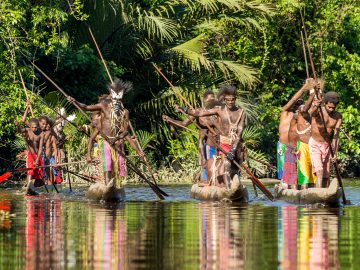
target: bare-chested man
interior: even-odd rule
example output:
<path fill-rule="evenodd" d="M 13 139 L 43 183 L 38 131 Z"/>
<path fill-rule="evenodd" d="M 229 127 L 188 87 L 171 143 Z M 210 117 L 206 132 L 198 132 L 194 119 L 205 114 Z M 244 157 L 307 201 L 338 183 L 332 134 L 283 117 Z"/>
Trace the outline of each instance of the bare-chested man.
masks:
<path fill-rule="evenodd" d="M 225 157 L 225 153 L 220 152 L 222 159 L 222 164 L 218 172 L 219 176 L 222 176 L 222 180 L 226 187 L 230 189 L 231 181 L 231 162 L 237 156 L 240 144 L 241 138 L 245 123 L 245 112 L 235 104 L 237 96 L 236 87 L 231 85 L 224 85 L 220 87 L 219 96 L 223 97 L 225 105 L 208 110 L 188 110 L 187 114 L 198 117 L 217 115 L 219 120 L 220 146 L 226 153 L 226 159 Z M 221 179 L 218 179 L 219 183 Z"/>
<path fill-rule="evenodd" d="M 45 154 L 46 158 L 49 162 L 49 165 L 55 165 L 61 163 L 61 154 L 58 148 L 58 144 L 59 137 L 58 139 L 57 135 L 53 129 L 55 123 L 52 119 L 48 118 L 48 122 L 46 126 L 46 131 L 51 133 L 50 134 L 46 142 L 45 150 Z M 60 168 L 56 167 L 52 167 L 54 168 L 49 168 L 46 172 L 48 176 L 48 180 L 50 180 L 50 182 L 54 182 L 59 185 L 62 181 L 61 176 L 61 172 Z"/>
<path fill-rule="evenodd" d="M 86 156 L 87 162 L 91 163 L 92 161 L 92 156 L 91 154 L 94 143 L 95 140 L 99 133 L 99 130 L 101 130 L 101 113 L 98 111 L 94 111 L 92 114 L 92 118 L 91 127 L 93 127 L 93 130 L 90 137 L 88 141 L 87 148 L 87 158 Z M 98 98 L 98 102 L 100 103 L 105 102 L 111 102 L 111 96 L 110 96 L 107 94 L 103 95 L 102 95 Z"/>
<path fill-rule="evenodd" d="M 26 143 L 26 168 L 34 168 L 38 166 L 43 166 L 42 151 L 43 146 L 44 142 L 44 134 L 39 128 L 39 121 L 35 118 L 31 118 L 28 123 L 30 127 L 28 128 L 22 128 L 16 121 L 17 128 L 19 133 L 20 133 L 24 136 Z M 40 167 L 39 169 L 35 169 L 27 170 L 27 192 L 29 192 L 29 188 L 32 180 L 36 181 L 36 185 L 43 182 L 43 171 Z"/>
<path fill-rule="evenodd" d="M 309 97 L 305 104 L 299 108 L 299 112 L 297 118 L 297 124 L 296 131 L 299 137 L 297 145 L 297 166 L 298 184 L 301 189 L 305 189 L 309 187 L 313 187 L 316 181 L 316 177 L 313 171 L 312 166 L 309 147 L 308 143 L 311 136 L 311 111 L 312 103 L 314 99 L 315 95 L 315 89 L 311 89 L 309 93 Z M 316 86 L 319 90 L 323 89 L 323 81 L 318 81 L 317 86 Z"/>
<path fill-rule="evenodd" d="M 89 111 L 99 111 L 101 114 L 101 128 L 100 133 L 103 138 L 99 138 L 99 150 L 102 162 L 102 167 L 104 174 L 105 183 L 107 184 L 111 178 L 115 178 L 114 185 L 116 181 L 120 185 L 120 180 L 119 176 L 122 177 L 126 175 L 126 171 L 125 162 L 122 151 L 122 143 L 124 138 L 129 142 L 130 146 L 134 148 L 141 157 L 143 155 L 134 142 L 128 133 L 129 118 L 129 114 L 128 110 L 124 108 L 121 101 L 124 94 L 132 89 L 132 83 L 123 81 L 116 78 L 113 83 L 109 85 L 110 95 L 111 93 L 111 103 L 104 102 L 93 105 L 87 105 L 79 103 L 72 98 L 68 98 L 70 102 L 75 102 L 79 105 L 81 109 Z"/>
<path fill-rule="evenodd" d="M 182 121 L 177 120 L 173 119 L 166 115 L 163 115 L 163 120 L 168 123 L 175 126 L 179 127 L 183 126 L 186 127 L 194 121 L 202 128 L 199 132 L 199 158 L 200 164 L 203 168 L 200 178 L 201 181 L 204 182 L 208 181 L 208 177 L 206 171 L 206 161 L 208 160 L 217 154 L 216 145 L 213 143 L 218 141 L 217 137 L 207 130 L 207 125 L 212 126 L 216 125 L 216 119 L 214 119 L 214 116 L 198 118 L 192 116 Z M 203 107 L 206 109 L 211 109 L 217 105 L 214 92 L 210 90 L 206 90 L 203 96 Z"/>
<path fill-rule="evenodd" d="M 311 131 L 311 137 L 309 140 L 310 154 L 314 172 L 315 172 L 317 178 L 316 183 L 316 187 L 328 187 L 329 183 L 330 169 L 330 160 L 331 158 L 335 159 L 338 148 L 339 140 L 339 134 L 342 122 L 342 114 L 336 111 L 336 107 L 340 101 L 340 95 L 335 92 L 327 92 L 324 96 L 321 103 L 318 99 L 313 102 L 314 109 L 311 115 L 312 116 Z M 329 145 L 330 141 L 334 152 L 335 157 L 330 157 Z M 323 125 L 325 120 L 326 127 Z M 324 119 L 321 119 L 323 114 Z M 320 110 L 322 111 L 322 115 L 321 114 Z"/>
<path fill-rule="evenodd" d="M 303 104 L 303 100 L 300 99 L 303 94 L 313 88 L 314 83 L 314 79 L 308 79 L 301 89 L 296 92 L 293 96 L 283 108 L 280 116 L 279 133 L 279 141 L 277 145 L 277 159 L 278 179 L 281 179 L 285 187 L 297 188 L 297 177 L 296 154 L 296 149 L 298 137 L 296 130 L 297 120 L 296 116 L 294 116 L 299 107 L 299 106 Z"/>

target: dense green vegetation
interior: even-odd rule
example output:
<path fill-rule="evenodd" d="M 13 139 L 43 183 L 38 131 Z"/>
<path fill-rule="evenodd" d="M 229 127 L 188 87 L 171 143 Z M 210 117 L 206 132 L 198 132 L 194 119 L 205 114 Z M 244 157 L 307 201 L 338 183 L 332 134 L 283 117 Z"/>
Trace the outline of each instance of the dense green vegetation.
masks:
<path fill-rule="evenodd" d="M 301 26 L 300 9 L 304 14 L 317 75 L 326 79 L 326 90 L 338 91 L 343 99 L 339 109 L 344 117 L 344 131 L 351 137 L 349 141 L 342 132 L 339 159 L 345 174 L 360 174 L 358 159 L 360 155 L 360 106 L 358 102 L 360 81 L 360 27 L 360 2 L 352 0 L 308 0 L 304 1 L 286 0 L 260 1 L 231 0 L 227 1 L 215 0 L 200 1 L 178 0 L 169 2 L 160 0 L 129 1 L 123 0 L 103 1 L 47 1 L 3 0 L 0 4 L 0 92 L 2 103 L 0 114 L 1 157 L 12 158 L 6 153 L 16 153 L 14 120 L 19 118 L 25 107 L 25 95 L 19 81 L 18 70 L 22 71 L 27 86 L 34 93 L 31 97 L 36 115 L 52 113 L 39 100 L 44 99 L 53 107 L 64 106 L 69 110 L 74 110 L 31 65 L 32 60 L 67 92 L 81 102 L 92 103 L 97 101 L 97 96 L 107 92 L 106 85 L 109 80 L 88 31 L 90 26 L 109 66 L 111 74 L 134 82 L 134 90 L 126 96 L 125 105 L 130 111 L 133 123 L 148 146 L 147 151 L 155 166 L 176 161 L 183 163 L 193 162 L 196 151 L 196 140 L 191 139 L 191 133 L 182 130 L 181 135 L 161 122 L 162 113 L 178 117 L 173 113 L 172 104 L 180 103 L 164 79 L 154 70 L 154 65 L 159 66 L 166 75 L 194 105 L 198 105 L 203 92 L 207 87 L 215 90 L 220 83 L 229 82 L 238 85 L 240 92 L 239 104 L 246 109 L 249 116 L 248 124 L 260 142 L 252 145 L 259 155 L 266 155 L 269 160 L 274 161 L 280 108 L 301 85 L 306 77 L 300 34 Z M 76 129 L 68 126 L 66 130 L 69 141 L 67 148 L 74 158 L 82 158 L 86 139 L 78 135 Z M 79 114 L 75 124 L 86 124 Z"/>

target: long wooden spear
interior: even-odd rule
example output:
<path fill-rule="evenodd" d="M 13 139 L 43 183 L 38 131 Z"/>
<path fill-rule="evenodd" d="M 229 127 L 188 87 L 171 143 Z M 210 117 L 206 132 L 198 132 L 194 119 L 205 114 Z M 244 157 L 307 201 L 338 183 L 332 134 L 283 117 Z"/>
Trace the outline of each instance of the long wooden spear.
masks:
<path fill-rule="evenodd" d="M 131 138 L 132 137 L 141 153 L 140 157 L 142 158 L 146 165 L 155 184 L 157 185 L 155 177 L 152 169 L 141 146 L 138 140 L 137 136 L 133 127 L 129 118 L 129 124 L 130 130 L 132 134 Z M 104 66 L 111 83 L 113 83 L 113 80 L 108 68 L 101 51 L 98 45 L 94 35 L 92 31 L 90 26 L 88 26 L 88 29 L 92 39 L 100 57 L 102 62 Z"/>
<path fill-rule="evenodd" d="M 251 172 L 242 162 L 241 166 L 237 161 L 233 160 L 231 162 L 236 165 L 239 169 L 243 168 L 250 177 L 250 178 L 265 195 L 273 202 L 274 198 L 271 192 L 262 184 L 260 180 L 255 177 Z M 168 83 L 178 97 L 192 109 L 193 109 L 193 107 L 174 86 L 161 71 L 154 63 L 153 65 L 154 67 L 157 71 Z M 210 137 L 208 138 L 213 142 L 217 149 L 218 149 L 226 155 L 228 153 Z M 214 130 L 211 127 L 207 126 L 207 127 L 211 133 L 216 134 Z M 198 129 L 202 129 L 201 128 L 196 122 L 192 121 Z"/>
<path fill-rule="evenodd" d="M 64 90 L 63 90 L 48 76 L 36 65 L 33 63 L 31 64 L 50 82 L 54 85 L 56 89 L 62 93 L 82 114 L 91 122 L 90 118 L 80 106 L 73 100 L 68 96 Z M 152 184 L 146 177 L 144 178 L 143 178 L 149 185 L 152 190 L 156 193 L 158 197 L 162 200 L 164 199 L 163 193 L 167 194 L 158 187 L 159 186 Z M 114 147 L 107 135 L 103 133 L 101 129 L 99 129 L 100 136 L 101 135 L 104 139 L 104 140 L 108 142 L 111 147 Z M 131 161 L 124 155 L 122 156 L 127 160 L 127 162 L 131 163 Z"/>
<path fill-rule="evenodd" d="M 30 101 L 29 95 L 28 95 L 26 86 L 25 85 L 22 75 L 20 70 L 18 70 L 18 71 L 21 81 L 25 94 L 27 101 L 30 104 L 28 104 L 32 117 L 34 117 L 34 115 Z"/>
<path fill-rule="evenodd" d="M 320 118 L 323 123 L 326 137 L 327 141 L 328 141 L 330 153 L 332 158 L 334 158 L 334 166 L 339 186 L 341 187 L 343 204 L 347 204 L 347 202 L 341 176 L 334 150 L 332 146 L 331 138 L 330 137 L 327 130 L 327 127 L 322 108 L 321 106 L 319 109 L 320 114 Z M 309 55 L 309 59 L 313 74 L 314 79 L 315 81 L 317 80 L 316 75 L 316 73 L 313 61 L 310 47 L 308 38 L 305 24 L 303 15 L 301 10 L 300 8 L 300 13 L 303 26 L 304 30 L 305 38 Z M 315 89 L 315 93 L 318 99 L 320 100 L 320 95 L 319 90 L 316 86 Z"/>
<path fill-rule="evenodd" d="M 179 127 L 188 131 L 194 134 L 198 135 L 198 132 L 182 125 L 170 119 L 167 119 L 166 122 L 168 122 L 175 126 Z M 269 168 L 275 171 L 277 171 L 276 167 L 266 162 L 255 158 L 247 154 L 248 157 L 253 160 L 268 167 Z M 200 132 L 205 132 L 202 130 L 200 130 Z"/>

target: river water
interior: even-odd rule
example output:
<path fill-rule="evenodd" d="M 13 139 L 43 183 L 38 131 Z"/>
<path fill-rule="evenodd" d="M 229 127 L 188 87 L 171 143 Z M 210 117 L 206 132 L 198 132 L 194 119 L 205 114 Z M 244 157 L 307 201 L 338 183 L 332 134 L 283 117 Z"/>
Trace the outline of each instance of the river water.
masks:
<path fill-rule="evenodd" d="M 52 194 L 35 197 L 25 197 L 14 190 L 0 190 L 0 269 L 312 269 L 360 269 L 360 181 L 352 182 L 345 187 L 347 196 L 352 201 L 353 205 L 337 209 L 306 207 L 300 207 L 279 202 L 271 203 L 264 199 L 256 199 L 249 188 L 252 201 L 247 205 L 216 203 L 202 203 L 189 198 L 190 186 L 168 186 L 163 189 L 172 196 L 165 201 L 159 202 L 148 187 L 127 187 L 127 199 L 124 204 L 109 206 L 87 201 L 83 195 L 84 188 L 70 194 Z"/>

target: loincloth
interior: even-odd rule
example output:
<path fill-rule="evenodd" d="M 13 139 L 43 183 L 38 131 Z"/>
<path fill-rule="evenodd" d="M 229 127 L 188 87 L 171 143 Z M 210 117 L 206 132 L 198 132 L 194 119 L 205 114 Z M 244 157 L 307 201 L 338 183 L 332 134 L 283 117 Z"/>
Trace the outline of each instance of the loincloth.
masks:
<path fill-rule="evenodd" d="M 308 184 L 314 184 L 316 181 L 316 177 L 313 172 L 311 158 L 310 159 L 310 154 L 309 145 L 300 141 L 298 141 L 297 148 L 297 165 L 298 179 L 298 183 L 299 185 Z"/>
<path fill-rule="evenodd" d="M 286 145 L 286 150 L 284 154 L 284 163 L 282 179 L 283 182 L 289 185 L 297 185 L 297 166 L 296 149 L 290 145 Z"/>
<path fill-rule="evenodd" d="M 99 138 L 98 143 L 98 148 L 99 146 L 98 152 L 103 172 L 113 172 L 115 179 L 126 176 L 126 169 L 125 160 L 123 156 L 121 155 L 122 151 L 122 145 L 111 147 L 108 142 L 103 139 L 104 138 Z"/>
<path fill-rule="evenodd" d="M 38 164 L 35 164 L 36 158 L 37 160 L 37 155 L 36 153 L 32 153 L 28 151 L 26 151 L 26 167 L 29 168 L 34 168 L 37 166 L 43 166 L 44 164 L 43 159 L 41 158 L 39 159 Z M 39 169 L 35 169 L 27 170 L 27 175 L 33 176 L 32 177 L 32 179 L 39 180 L 43 180 L 44 176 L 43 169 L 41 168 L 37 168 Z"/>
<path fill-rule="evenodd" d="M 323 177 L 327 179 L 330 175 L 330 159 L 329 144 L 326 142 L 319 142 L 310 137 L 309 143 L 310 155 L 313 170 L 316 174 L 317 171 L 323 170 Z"/>
<path fill-rule="evenodd" d="M 278 179 L 282 179 L 283 174 L 284 162 L 284 156 L 286 149 L 286 144 L 280 143 L 282 142 L 278 142 L 277 145 L 277 173 Z"/>

